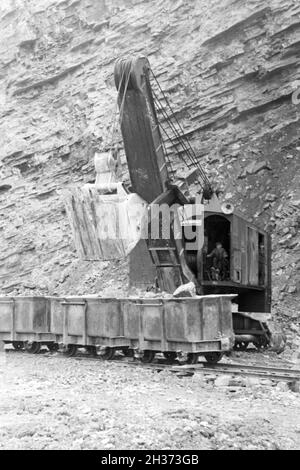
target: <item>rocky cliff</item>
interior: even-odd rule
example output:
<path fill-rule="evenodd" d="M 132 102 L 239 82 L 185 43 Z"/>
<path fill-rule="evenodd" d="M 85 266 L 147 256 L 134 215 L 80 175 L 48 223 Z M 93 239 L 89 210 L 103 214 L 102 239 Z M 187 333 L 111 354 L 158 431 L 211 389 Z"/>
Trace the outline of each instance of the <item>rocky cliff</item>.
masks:
<path fill-rule="evenodd" d="M 300 222 L 299 167 L 300 141 L 299 117 L 300 107 L 291 96 L 300 86 L 300 6 L 298 0 L 177 0 L 4 0 L 0 7 L 0 258 L 0 279 L 1 293 L 93 293 L 123 286 L 127 281 L 127 263 L 79 263 L 76 257 L 60 192 L 66 186 L 94 180 L 93 150 L 109 138 L 115 108 L 116 94 L 112 75 L 115 58 L 133 53 L 146 54 L 184 129 L 210 179 L 217 182 L 226 200 L 232 202 L 250 218 L 272 232 L 274 252 L 273 260 L 274 306 L 289 316 L 297 316 L 299 299 L 299 226 Z M 171 142 L 170 151 L 176 149 Z M 124 176 L 126 168 L 123 154 Z"/>

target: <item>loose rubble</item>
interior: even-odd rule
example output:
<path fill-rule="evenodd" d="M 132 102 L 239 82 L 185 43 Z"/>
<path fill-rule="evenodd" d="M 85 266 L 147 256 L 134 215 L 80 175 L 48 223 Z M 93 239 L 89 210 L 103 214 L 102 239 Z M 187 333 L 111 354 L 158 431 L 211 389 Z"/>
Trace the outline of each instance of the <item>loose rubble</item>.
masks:
<path fill-rule="evenodd" d="M 6 356 L 6 360 L 0 362 L 0 390 L 1 410 L 0 449 L 194 449 L 267 449 L 300 449 L 300 406 L 299 395 L 284 383 L 252 378 L 195 374 L 191 377 L 178 376 L 165 369 L 159 373 L 145 368 L 128 366 L 113 362 L 93 362 L 88 359 L 80 360 L 62 358 L 49 353 L 36 356 L 11 352 Z M 238 359 L 245 360 L 245 353 Z M 270 354 L 270 361 L 277 359 Z"/>

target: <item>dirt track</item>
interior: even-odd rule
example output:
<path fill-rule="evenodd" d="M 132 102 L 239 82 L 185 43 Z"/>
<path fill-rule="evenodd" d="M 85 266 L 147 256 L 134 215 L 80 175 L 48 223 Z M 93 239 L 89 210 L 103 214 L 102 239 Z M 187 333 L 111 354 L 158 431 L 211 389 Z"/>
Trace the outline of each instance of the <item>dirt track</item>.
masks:
<path fill-rule="evenodd" d="M 114 362 L 95 362 L 88 359 L 64 358 L 49 354 L 36 356 L 27 354 L 10 353 L 1 355 L 0 368 L 0 404 L 0 449 L 244 449 L 300 449 L 300 395 L 286 389 L 284 384 L 273 384 L 254 379 L 216 380 L 212 375 L 207 382 L 201 374 L 180 378 L 168 371 L 157 372 Z"/>

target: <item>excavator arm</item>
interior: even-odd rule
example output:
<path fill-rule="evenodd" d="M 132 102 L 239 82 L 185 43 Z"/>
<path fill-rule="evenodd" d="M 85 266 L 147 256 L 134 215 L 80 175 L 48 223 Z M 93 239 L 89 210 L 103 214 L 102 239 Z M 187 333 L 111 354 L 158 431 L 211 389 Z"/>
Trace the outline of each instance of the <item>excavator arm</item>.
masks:
<path fill-rule="evenodd" d="M 149 78 L 150 65 L 147 59 L 143 57 L 128 59 L 120 59 L 116 61 L 114 73 L 116 87 L 118 91 L 118 103 L 120 110 L 120 122 L 127 162 L 131 180 L 132 190 L 150 204 L 153 200 L 167 190 L 169 178 L 165 156 L 163 150 L 162 140 L 152 94 Z"/>
<path fill-rule="evenodd" d="M 150 66 L 147 58 L 120 59 L 115 63 L 115 83 L 118 90 L 118 103 L 120 111 L 120 118 L 121 128 L 132 187 L 132 190 L 145 200 L 149 205 L 148 216 L 148 236 L 146 243 L 152 260 L 156 268 L 158 285 L 162 290 L 173 293 L 178 286 L 190 281 L 197 282 L 185 259 L 183 239 L 178 234 L 179 221 L 177 211 L 172 212 L 167 229 L 168 235 L 164 237 L 164 230 L 161 231 L 160 236 L 152 239 L 152 225 L 161 226 L 159 211 L 160 207 L 184 205 L 190 203 L 176 186 L 171 184 L 168 171 L 168 164 L 165 157 L 163 144 L 152 93 L 149 76 Z M 152 206 L 156 205 L 157 211 L 152 211 Z M 153 218 L 153 213 L 159 214 Z M 177 234 L 174 233 L 177 226 Z"/>

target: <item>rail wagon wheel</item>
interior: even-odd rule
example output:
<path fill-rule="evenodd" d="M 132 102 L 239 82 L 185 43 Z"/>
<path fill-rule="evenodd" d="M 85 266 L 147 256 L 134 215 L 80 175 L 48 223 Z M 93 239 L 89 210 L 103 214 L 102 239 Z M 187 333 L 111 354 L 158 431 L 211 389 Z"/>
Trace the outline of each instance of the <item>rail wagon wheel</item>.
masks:
<path fill-rule="evenodd" d="M 206 353 L 204 356 L 207 362 L 211 363 L 215 363 L 219 362 L 222 358 L 223 357 L 223 353 L 221 352 L 212 352 L 210 353 Z"/>
<path fill-rule="evenodd" d="M 34 342 L 30 344 L 26 343 L 25 348 L 28 353 L 34 354 L 38 354 L 40 352 L 41 348 L 41 343 L 37 342 Z"/>
<path fill-rule="evenodd" d="M 20 350 L 24 348 L 24 343 L 20 341 L 13 341 L 12 344 L 14 349 L 16 350 Z"/>
<path fill-rule="evenodd" d="M 70 344 L 69 344 L 65 350 L 64 353 L 65 356 L 70 357 L 75 356 L 77 352 L 78 347 L 76 346 L 78 345 Z"/>
<path fill-rule="evenodd" d="M 96 355 L 97 357 L 97 350 L 96 346 L 90 345 L 92 346 L 86 346 L 86 348 L 85 348 L 87 352 L 91 355 L 95 357 Z"/>
<path fill-rule="evenodd" d="M 101 358 L 104 360 L 112 360 L 114 358 L 115 354 L 115 349 L 114 349 L 110 347 L 106 347 L 105 351 L 101 354 Z"/>
<path fill-rule="evenodd" d="M 269 344 L 269 342 L 267 338 L 263 336 L 261 336 L 257 339 L 258 340 L 253 342 L 254 346 L 259 350 L 262 350 L 268 348 Z"/>
<path fill-rule="evenodd" d="M 134 350 L 129 348 L 125 348 L 121 350 L 123 351 L 122 352 L 125 357 L 134 357 Z"/>
<path fill-rule="evenodd" d="M 187 364 L 196 364 L 198 363 L 199 355 L 198 353 L 188 353 L 187 358 Z"/>
<path fill-rule="evenodd" d="M 155 352 L 151 350 L 145 350 L 142 355 L 141 360 L 144 363 L 150 363 L 154 360 L 155 354 Z"/>
<path fill-rule="evenodd" d="M 47 347 L 50 352 L 57 352 L 59 348 L 59 347 L 58 343 L 49 343 L 51 344 L 47 344 Z"/>
<path fill-rule="evenodd" d="M 176 360 L 177 356 L 177 353 L 172 351 L 167 351 L 163 352 L 163 354 L 165 358 L 168 362 L 172 362 Z"/>
<path fill-rule="evenodd" d="M 246 350 L 248 346 L 248 342 L 239 342 L 235 344 L 234 349 L 238 351 L 244 351 Z"/>

